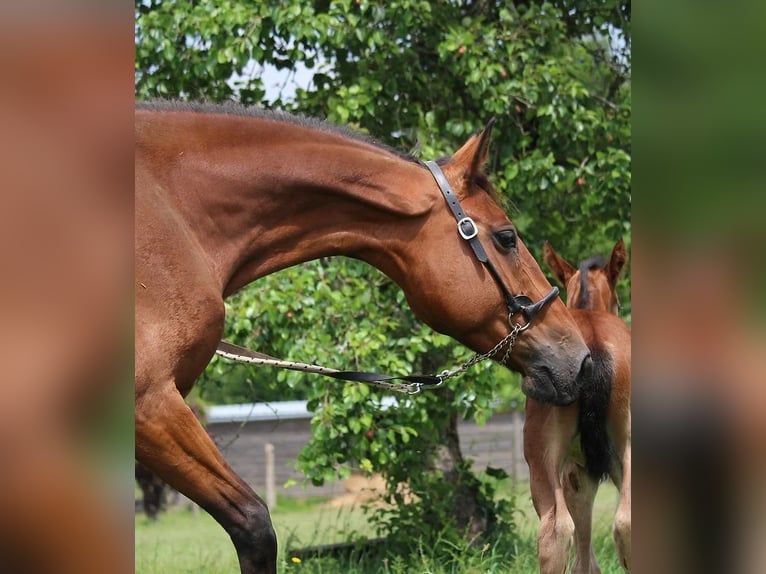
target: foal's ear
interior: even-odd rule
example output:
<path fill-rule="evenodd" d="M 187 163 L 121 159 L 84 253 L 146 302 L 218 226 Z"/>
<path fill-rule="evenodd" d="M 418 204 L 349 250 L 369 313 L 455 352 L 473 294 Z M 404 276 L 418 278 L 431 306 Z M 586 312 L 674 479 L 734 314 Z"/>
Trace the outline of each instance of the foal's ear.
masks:
<path fill-rule="evenodd" d="M 543 250 L 544 252 L 544 260 L 554 273 L 565 288 L 569 280 L 576 272 L 577 270 L 558 254 L 554 250 L 549 242 L 545 241 Z"/>
<path fill-rule="evenodd" d="M 458 150 L 453 154 L 452 158 L 453 162 L 461 167 L 464 175 L 465 179 L 469 180 L 477 175 L 482 173 L 488 157 L 488 152 L 492 129 L 495 122 L 495 118 L 491 118 L 483 130 L 475 134 Z"/>
<path fill-rule="evenodd" d="M 618 278 L 626 262 L 627 256 L 624 242 L 622 238 L 617 241 L 614 247 L 608 264 L 606 268 L 609 282 L 613 288 L 616 283 Z"/>

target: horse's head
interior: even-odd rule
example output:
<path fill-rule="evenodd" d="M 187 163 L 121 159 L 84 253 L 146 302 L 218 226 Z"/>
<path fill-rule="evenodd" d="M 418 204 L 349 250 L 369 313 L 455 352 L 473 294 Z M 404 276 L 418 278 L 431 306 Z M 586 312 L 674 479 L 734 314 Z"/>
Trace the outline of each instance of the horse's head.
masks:
<path fill-rule="evenodd" d="M 617 280 L 626 262 L 626 252 L 624 243 L 621 238 L 614 247 L 609 261 L 605 264 L 602 257 L 594 257 L 581 261 L 576 269 L 570 264 L 553 249 L 549 242 L 544 243 L 544 260 L 567 290 L 567 307 L 609 312 L 617 315 L 619 303 L 616 290 Z"/>
<path fill-rule="evenodd" d="M 420 222 L 407 259 L 417 262 L 410 265 L 400 282 L 414 311 L 435 329 L 451 336 L 478 352 L 487 352 L 507 335 L 515 324 L 530 326 L 519 333 L 506 365 L 524 375 L 522 387 L 526 394 L 540 401 L 562 405 L 572 403 L 578 396 L 581 371 L 590 368 L 589 351 L 574 321 L 520 238 L 516 229 L 496 201 L 493 188 L 483 171 L 487 155 L 490 128 L 474 136 L 453 155 L 437 162 L 457 201 L 450 207 L 451 195 L 440 190 L 438 173 L 423 180 L 424 193 L 430 194 L 430 208 Z M 483 262 L 469 237 L 475 232 L 489 263 Z M 502 360 L 506 349 L 502 347 L 493 358 Z M 457 224 L 462 215 L 473 221 Z"/>

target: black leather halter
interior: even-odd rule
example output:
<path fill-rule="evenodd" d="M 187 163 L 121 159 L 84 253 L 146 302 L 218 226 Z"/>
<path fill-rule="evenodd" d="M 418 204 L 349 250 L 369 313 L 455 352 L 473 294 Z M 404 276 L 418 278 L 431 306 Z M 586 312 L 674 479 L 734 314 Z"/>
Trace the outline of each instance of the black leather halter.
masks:
<path fill-rule="evenodd" d="M 457 221 L 457 227 L 459 235 L 468 242 L 478 260 L 484 265 L 500 288 L 504 296 L 509 313 L 509 319 L 520 313 L 526 321 L 521 330 L 528 328 L 537 314 L 558 296 L 559 290 L 554 286 L 551 292 L 535 303 L 528 297 L 524 295 L 514 296 L 507 288 L 494 265 L 489 258 L 478 236 L 479 230 L 473 219 L 465 214 L 456 195 L 452 189 L 443 172 L 436 162 L 427 160 L 424 164 L 432 174 L 449 207 Z"/>

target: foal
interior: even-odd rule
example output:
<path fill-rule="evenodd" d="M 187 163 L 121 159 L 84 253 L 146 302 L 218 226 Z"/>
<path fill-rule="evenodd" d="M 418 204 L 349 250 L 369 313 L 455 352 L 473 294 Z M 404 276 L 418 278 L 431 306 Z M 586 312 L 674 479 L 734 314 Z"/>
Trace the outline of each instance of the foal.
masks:
<path fill-rule="evenodd" d="M 528 397 L 524 430 L 524 450 L 530 473 L 530 487 L 534 505 L 541 522 L 538 534 L 538 552 L 541 574 L 562 574 L 567 570 L 573 541 L 576 552 L 571 571 L 577 574 L 594 574 L 600 571 L 591 543 L 592 509 L 599 482 L 609 477 L 620 490 L 620 499 L 614 522 L 614 536 L 621 564 L 629 573 L 631 560 L 630 475 L 631 453 L 630 413 L 631 349 L 630 330 L 616 315 L 618 303 L 615 286 L 626 259 L 624 243 L 620 240 L 615 246 L 607 265 L 594 258 L 583 261 L 577 270 L 557 254 L 546 241 L 544 259 L 567 289 L 567 304 L 591 351 L 594 366 L 591 381 L 585 383 L 578 403 L 564 407 L 549 406 Z"/>

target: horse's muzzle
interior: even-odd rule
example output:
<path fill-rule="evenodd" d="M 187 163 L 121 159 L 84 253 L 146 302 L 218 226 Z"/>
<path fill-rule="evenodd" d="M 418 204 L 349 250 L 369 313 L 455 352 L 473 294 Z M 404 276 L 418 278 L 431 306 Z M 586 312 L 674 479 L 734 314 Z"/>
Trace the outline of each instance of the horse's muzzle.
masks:
<path fill-rule="evenodd" d="M 581 362 L 579 370 L 575 377 L 560 373 L 546 365 L 534 366 L 530 368 L 528 375 L 522 379 L 522 390 L 524 394 L 536 401 L 557 406 L 566 406 L 576 401 L 579 397 L 581 387 L 592 377 L 593 362 L 588 352 Z"/>

